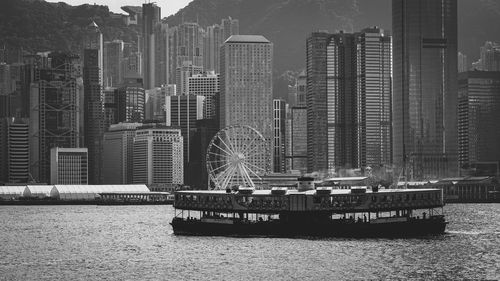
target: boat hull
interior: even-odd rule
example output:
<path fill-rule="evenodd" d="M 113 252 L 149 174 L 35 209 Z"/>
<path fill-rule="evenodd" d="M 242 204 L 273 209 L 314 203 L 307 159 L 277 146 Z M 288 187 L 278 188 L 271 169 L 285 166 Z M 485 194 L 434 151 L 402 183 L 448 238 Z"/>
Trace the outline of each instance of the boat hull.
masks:
<path fill-rule="evenodd" d="M 429 219 L 411 220 L 403 222 L 374 223 L 364 222 L 354 222 L 350 223 L 342 222 L 296 222 L 268 221 L 251 223 L 247 223 L 235 221 L 233 224 L 224 224 L 209 222 L 205 222 L 198 220 L 184 220 L 175 218 L 171 223 L 175 235 L 197 235 L 220 236 L 263 236 L 284 237 L 307 236 L 330 237 L 412 237 L 444 234 L 447 223 L 443 218 Z"/>

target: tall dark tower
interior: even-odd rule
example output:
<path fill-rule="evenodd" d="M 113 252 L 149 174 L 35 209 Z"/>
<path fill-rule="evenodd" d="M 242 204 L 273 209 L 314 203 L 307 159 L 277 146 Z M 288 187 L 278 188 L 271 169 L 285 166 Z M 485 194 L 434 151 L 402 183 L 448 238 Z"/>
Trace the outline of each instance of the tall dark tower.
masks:
<path fill-rule="evenodd" d="M 142 24 L 142 42 L 144 59 L 143 62 L 143 73 L 144 89 L 152 89 L 155 85 L 155 58 L 156 60 L 155 51 L 156 45 L 155 30 L 160 22 L 161 16 L 161 9 L 153 3 L 143 4 L 142 11 L 143 11 Z"/>
<path fill-rule="evenodd" d="M 393 161 L 397 168 L 406 170 L 408 177 L 418 179 L 427 179 L 458 175 L 457 108 L 457 0 L 392 0 L 393 32 Z"/>
<path fill-rule="evenodd" d="M 104 126 L 104 99 L 102 83 L 103 79 L 102 73 L 103 69 L 103 39 L 102 34 L 96 24 L 93 22 L 88 26 L 84 41 L 83 81 L 84 87 L 84 143 L 88 150 L 89 184 L 97 184 L 101 183 L 102 157 Z"/>

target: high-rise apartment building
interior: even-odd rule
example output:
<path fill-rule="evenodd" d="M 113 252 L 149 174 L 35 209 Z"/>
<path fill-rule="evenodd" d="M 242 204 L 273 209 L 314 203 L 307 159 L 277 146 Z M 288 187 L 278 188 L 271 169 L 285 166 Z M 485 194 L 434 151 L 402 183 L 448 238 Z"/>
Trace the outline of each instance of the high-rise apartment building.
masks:
<path fill-rule="evenodd" d="M 150 185 L 159 184 L 183 184 L 184 180 L 183 169 L 183 140 L 180 129 L 172 128 L 156 123 L 145 124 L 141 127 L 137 128 L 134 140 L 133 161 L 133 182 Z"/>
<path fill-rule="evenodd" d="M 51 149 L 51 177 L 50 184 L 57 185 L 84 185 L 88 184 L 88 152 L 87 148 L 65 148 L 55 147 Z"/>
<path fill-rule="evenodd" d="M 468 56 L 460 52 L 458 52 L 458 71 L 459 73 L 468 71 L 469 67 L 467 57 Z"/>
<path fill-rule="evenodd" d="M 393 58 L 394 71 L 393 84 L 393 161 L 396 167 L 406 171 L 407 177 L 418 179 L 427 179 L 458 175 L 457 106 L 457 0 L 423 0 L 419 1 L 405 0 L 392 0 Z"/>
<path fill-rule="evenodd" d="M 220 25 L 217 24 L 207 27 L 204 36 L 204 71 L 214 71 L 218 74 L 220 71 L 220 47 L 225 40 L 223 37 L 223 29 Z"/>
<path fill-rule="evenodd" d="M 188 89 L 187 93 L 191 95 L 201 96 L 205 97 L 203 112 L 204 119 L 211 119 L 215 118 L 216 112 L 216 95 L 220 92 L 219 83 L 219 74 L 215 74 L 213 71 L 200 74 L 193 75 L 188 78 Z"/>
<path fill-rule="evenodd" d="M 11 183 L 25 183 L 29 182 L 30 149 L 29 148 L 29 120 L 25 118 L 5 117 L 7 118 L 0 118 L 0 160 L 0 182 Z"/>
<path fill-rule="evenodd" d="M 272 88 L 273 44 L 263 36 L 257 35 L 232 35 L 225 42 L 221 48 L 220 101 L 220 127 L 223 128 L 233 125 L 247 125 L 254 128 L 264 136 L 268 143 L 270 152 L 272 151 L 271 144 L 274 136 L 273 131 L 273 99 Z M 261 168 L 267 169 L 267 154 L 261 158 Z"/>
<path fill-rule="evenodd" d="M 174 75 L 170 75 L 170 79 L 169 84 L 177 84 L 177 91 L 181 94 L 185 94 L 187 83 L 187 77 L 193 74 L 200 73 L 203 71 L 204 35 L 204 30 L 196 23 L 188 23 L 186 22 L 170 29 L 169 30 L 169 44 L 170 50 L 169 57 L 169 73 Z M 194 70 L 188 75 L 179 75 L 179 73 L 186 73 L 190 69 Z"/>
<path fill-rule="evenodd" d="M 235 35 L 239 35 L 239 20 L 237 19 L 233 19 L 230 17 L 226 18 L 221 20 L 221 26 L 223 30 L 223 37 L 222 37 L 224 41 L 228 39 L 230 36 Z"/>
<path fill-rule="evenodd" d="M 123 62 L 123 56 L 124 44 L 122 40 L 116 40 L 109 42 L 105 42 L 103 50 L 104 51 L 103 60 L 103 87 L 118 87 L 122 83 L 123 77 L 123 72 L 124 68 L 122 64 Z"/>
<path fill-rule="evenodd" d="M 33 178 L 38 182 L 49 183 L 50 179 L 50 149 L 54 147 L 62 147 L 71 148 L 80 147 L 81 136 L 82 132 L 81 128 L 83 113 L 83 86 L 80 79 L 81 75 L 81 67 L 78 56 L 63 54 L 50 54 L 47 64 L 42 64 L 35 74 L 35 81 L 31 85 L 30 108 L 30 167 Z"/>
<path fill-rule="evenodd" d="M 217 24 L 207 27 L 206 33 L 204 35 L 204 70 L 209 71 L 213 70 L 217 73 L 220 73 L 220 48 L 223 43 L 232 35 L 239 35 L 239 20 L 230 18 L 221 20 L 221 25 Z"/>
<path fill-rule="evenodd" d="M 487 41 L 484 46 L 480 47 L 480 58 L 477 70 L 488 71 L 500 71 L 500 45 L 499 43 Z"/>
<path fill-rule="evenodd" d="M 103 184 L 129 184 L 133 183 L 133 167 L 134 145 L 134 140 L 136 129 L 143 125 L 140 123 L 120 123 L 111 125 L 108 131 L 104 135 L 103 170 Z"/>
<path fill-rule="evenodd" d="M 459 151 L 459 160 L 461 171 L 467 170 L 469 166 L 484 163 L 494 163 L 500 166 L 500 131 L 499 127 L 500 121 L 500 72 L 496 71 L 470 71 L 459 74 L 458 101 L 458 129 Z"/>
<path fill-rule="evenodd" d="M 156 4 L 152 3 L 145 3 L 142 7 L 142 45 L 143 63 L 143 67 L 144 89 L 150 89 L 156 86 L 155 80 L 156 76 L 155 72 L 156 52 L 156 37 L 155 31 L 156 31 L 161 19 L 161 10 Z"/>

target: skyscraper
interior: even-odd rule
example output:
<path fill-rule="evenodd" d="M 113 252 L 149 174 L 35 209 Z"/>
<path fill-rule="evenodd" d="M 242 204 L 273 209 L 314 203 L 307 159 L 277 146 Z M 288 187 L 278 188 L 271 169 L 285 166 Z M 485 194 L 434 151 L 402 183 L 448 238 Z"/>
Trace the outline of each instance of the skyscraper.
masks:
<path fill-rule="evenodd" d="M 252 127 L 261 133 L 268 142 L 269 150 L 272 151 L 271 147 L 271 143 L 274 136 L 273 131 L 273 111 L 272 76 L 273 54 L 273 44 L 263 36 L 257 35 L 232 35 L 225 42 L 221 48 L 221 72 L 220 77 L 221 81 L 220 88 L 220 127 L 224 128 L 231 125 L 247 125 Z M 262 168 L 266 165 L 264 157 L 262 159 Z"/>
<path fill-rule="evenodd" d="M 479 66 L 478 70 L 487 71 L 500 71 L 500 45 L 499 43 L 487 41 L 484 46 L 480 47 L 480 55 Z"/>
<path fill-rule="evenodd" d="M 232 35 L 239 35 L 239 20 L 230 18 L 221 20 L 221 25 L 217 24 L 207 27 L 206 33 L 204 35 L 204 70 L 209 71 L 213 70 L 217 73 L 220 73 L 220 46 Z"/>
<path fill-rule="evenodd" d="M 467 170 L 470 165 L 490 162 L 500 166 L 500 132 L 499 128 L 500 120 L 500 72 L 496 71 L 470 71 L 459 74 L 458 128 L 459 152 L 459 160 L 461 171 Z"/>
<path fill-rule="evenodd" d="M 143 67 L 144 89 L 152 89 L 155 85 L 155 66 L 156 58 L 155 54 L 156 48 L 156 42 L 155 33 L 157 26 L 160 22 L 161 16 L 161 9 L 153 3 L 145 3 L 142 7 L 142 41 Z"/>
<path fill-rule="evenodd" d="M 117 124 L 121 122 L 142 122 L 145 118 L 145 92 L 142 86 L 142 78 L 126 78 L 122 87 L 116 88 L 108 88 L 104 90 L 105 98 L 105 128 L 107 131 L 111 124 Z"/>
<path fill-rule="evenodd" d="M 165 22 L 159 22 L 156 26 L 154 31 L 155 37 L 155 59 L 154 63 L 155 69 L 155 80 L 153 86 L 158 87 L 168 84 L 169 79 L 168 75 L 173 75 L 168 72 L 169 66 L 169 45 L 168 24 Z"/>
<path fill-rule="evenodd" d="M 160 124 L 153 123 L 151 124 L 145 124 L 141 127 L 137 128 L 134 140 L 133 161 L 133 182 L 150 185 L 167 184 L 183 184 L 184 175 L 183 174 L 183 140 L 181 134 L 180 129 L 170 128 Z"/>
<path fill-rule="evenodd" d="M 215 74 L 213 71 L 200 74 L 193 75 L 188 78 L 188 94 L 200 96 L 204 96 L 205 98 L 203 113 L 204 119 L 211 119 L 215 118 L 216 112 L 216 94 L 220 92 L 219 85 L 219 74 Z"/>
<path fill-rule="evenodd" d="M 327 117 L 328 113 L 327 108 L 327 63 L 327 49 L 326 47 L 330 40 L 330 34 L 326 32 L 313 32 L 306 42 L 306 59 L 307 91 L 307 158 L 308 162 L 307 166 L 309 172 L 328 170 L 328 148 Z"/>
<path fill-rule="evenodd" d="M 230 36 L 235 35 L 239 35 L 239 20 L 237 19 L 233 19 L 230 17 L 229 17 L 221 20 L 221 24 L 223 31 L 223 37 L 222 37 L 224 41 L 228 39 Z"/>
<path fill-rule="evenodd" d="M 108 131 L 104 133 L 103 172 L 103 184 L 129 184 L 133 183 L 133 166 L 134 144 L 134 140 L 136 129 L 143 125 L 140 123 L 122 123 L 111 125 Z"/>
<path fill-rule="evenodd" d="M 204 49 L 204 30 L 196 23 L 183 23 L 169 30 L 170 44 L 170 65 L 169 69 L 170 77 L 170 83 L 177 85 L 177 90 L 179 94 L 186 94 L 187 90 L 187 78 L 194 74 L 202 73 L 204 61 L 203 57 Z"/>
<path fill-rule="evenodd" d="M 83 94 L 81 79 L 81 69 L 78 56 L 63 54 L 49 54 L 50 64 L 41 66 L 37 71 L 35 81 L 31 86 L 30 109 L 30 124 L 29 128 L 30 142 L 30 167 L 32 176 L 36 181 L 44 183 L 49 183 L 50 179 L 50 149 L 54 147 L 62 147 L 71 148 L 80 147 L 81 129 L 82 98 Z"/>
<path fill-rule="evenodd" d="M 103 39 L 102 34 L 96 24 L 93 22 L 88 27 L 84 39 L 84 54 L 83 73 L 84 95 L 84 139 L 85 145 L 88 149 L 89 181 L 90 184 L 99 184 L 101 180 L 102 150 L 102 140 L 105 129 L 104 114 L 104 97 L 102 84 L 103 78 L 102 74 L 103 66 Z"/>
<path fill-rule="evenodd" d="M 124 69 L 122 65 L 123 61 L 123 54 L 124 44 L 122 40 L 115 40 L 111 42 L 105 42 L 103 47 L 104 52 L 103 59 L 104 59 L 103 66 L 103 87 L 118 87 L 122 82 Z"/>
<path fill-rule="evenodd" d="M 325 32 L 314 32 L 307 40 L 307 76 L 306 89 L 308 143 L 307 147 L 309 171 L 332 171 L 341 168 L 364 168 L 368 166 L 379 166 L 391 163 L 391 89 L 392 73 L 390 36 L 385 36 L 382 29 L 374 27 L 365 29 L 357 33 L 343 33 L 329 34 Z M 303 93 L 298 89 L 298 102 L 303 104 Z M 300 109 L 296 109 L 297 117 L 300 116 Z"/>
<path fill-rule="evenodd" d="M 296 95 L 296 103 L 291 110 L 291 115 L 290 134 L 291 138 L 290 143 L 290 167 L 287 167 L 287 170 L 297 170 L 303 173 L 307 172 L 307 104 L 306 100 L 307 94 L 307 76 L 305 71 L 302 71 L 297 78 L 295 87 Z"/>
<path fill-rule="evenodd" d="M 394 79 L 393 80 L 393 161 L 396 167 L 407 170 L 406 175 L 417 179 L 435 178 L 456 175 L 458 171 L 457 126 L 457 0 L 423 0 L 419 1 L 403 0 L 393 0 L 392 5 Z"/>
<path fill-rule="evenodd" d="M 458 52 L 458 71 L 459 73 L 468 71 L 469 67 L 467 59 L 467 55 L 464 54 L 460 52 Z"/>
<path fill-rule="evenodd" d="M 0 118 L 0 160 L 0 182 L 15 183 L 26 183 L 30 180 L 29 173 L 30 156 L 29 141 L 29 120 L 26 118 L 5 117 L 7 118 Z"/>
<path fill-rule="evenodd" d="M 274 133 L 273 140 L 273 162 L 274 172 L 278 173 L 282 173 L 286 172 L 285 157 L 286 141 L 286 123 L 287 105 L 285 101 L 281 99 L 273 99 L 273 129 Z"/>
<path fill-rule="evenodd" d="M 384 34 L 383 30 L 377 27 L 373 27 L 364 29 L 356 35 L 357 55 L 356 59 L 357 63 L 357 96 L 358 152 L 358 167 L 369 167 L 373 168 L 392 164 L 392 158 L 392 62 L 391 35 Z"/>
<path fill-rule="evenodd" d="M 223 39 L 223 29 L 220 25 L 217 24 L 207 27 L 204 36 L 204 70 L 207 71 L 212 70 L 219 74 L 220 71 L 220 47 L 224 41 L 224 40 L 228 38 Z"/>
<path fill-rule="evenodd" d="M 196 121 L 199 120 L 204 119 L 203 112 L 203 105 L 205 100 L 205 96 L 189 95 L 179 95 L 175 96 L 165 96 L 166 125 L 175 127 L 176 128 L 180 128 L 182 136 L 184 140 L 184 162 L 186 163 L 185 168 L 187 168 L 187 163 L 190 158 L 190 145 L 193 132 L 196 128 Z"/>

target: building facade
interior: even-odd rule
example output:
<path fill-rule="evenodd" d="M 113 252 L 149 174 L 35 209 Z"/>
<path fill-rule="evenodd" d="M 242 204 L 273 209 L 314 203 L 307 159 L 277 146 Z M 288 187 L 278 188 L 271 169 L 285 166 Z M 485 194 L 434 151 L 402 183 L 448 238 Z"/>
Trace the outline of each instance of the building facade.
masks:
<path fill-rule="evenodd" d="M 49 62 L 43 65 L 36 71 L 34 81 L 31 85 L 30 108 L 30 124 L 29 128 L 30 144 L 30 170 L 35 182 L 50 183 L 50 149 L 54 147 L 64 147 L 68 148 L 81 146 L 83 110 L 83 86 L 80 79 L 81 75 L 81 67 L 78 56 L 63 54 L 51 54 Z"/>
<path fill-rule="evenodd" d="M 184 180 L 183 169 L 184 171 L 183 148 L 183 140 L 180 129 L 171 128 L 158 124 L 145 124 L 144 126 L 137 128 L 134 139 L 133 166 L 133 182 L 150 185 L 161 184 L 183 184 Z"/>
<path fill-rule="evenodd" d="M 191 69 L 196 70 L 191 75 L 203 72 L 203 65 L 204 61 L 203 57 L 204 49 L 204 31 L 197 23 L 191 22 L 185 22 L 177 26 L 169 29 L 169 73 L 176 74 L 171 76 L 170 77 L 169 84 L 177 84 L 177 89 L 179 93 L 184 94 L 186 91 L 187 79 L 190 75 L 180 74 L 185 73 Z"/>
<path fill-rule="evenodd" d="M 188 78 L 188 89 L 187 93 L 191 95 L 201 96 L 205 97 L 203 112 L 204 119 L 211 119 L 215 118 L 216 112 L 216 95 L 220 92 L 219 83 L 219 74 L 215 74 L 212 70 L 211 72 L 206 72 L 202 74 L 197 74 L 192 76 Z"/>
<path fill-rule="evenodd" d="M 118 87 L 122 83 L 123 75 L 123 69 L 124 71 L 123 63 L 124 55 L 123 57 L 124 43 L 122 40 L 116 40 L 104 43 L 103 52 L 104 50 L 103 61 L 103 87 Z"/>
<path fill-rule="evenodd" d="M 29 131 L 29 119 L 25 118 L 5 117 L 7 118 L 0 118 L 0 160 L 0 182 L 9 183 L 26 183 L 30 181 L 29 168 L 30 164 Z"/>
<path fill-rule="evenodd" d="M 55 185 L 84 185 L 88 184 L 88 152 L 87 148 L 65 148 L 55 147 L 51 149 L 51 177 L 50 184 Z"/>
<path fill-rule="evenodd" d="M 457 0 L 425 0 L 421 1 L 393 0 L 392 5 L 394 79 L 393 80 L 393 162 L 398 169 L 406 170 L 407 177 L 417 179 L 427 179 L 458 175 L 457 101 Z"/>
<path fill-rule="evenodd" d="M 88 148 L 89 160 L 89 184 L 98 184 L 101 182 L 102 146 L 102 140 L 105 129 L 104 106 L 103 79 L 103 36 L 98 26 L 93 21 L 87 28 L 84 35 L 83 68 L 84 104 L 84 145 Z"/>
<path fill-rule="evenodd" d="M 197 120 L 204 119 L 203 110 L 205 98 L 204 96 L 188 95 L 184 95 L 180 96 L 166 96 L 165 100 L 166 120 L 165 125 L 180 128 L 184 146 L 183 150 L 184 160 L 187 165 L 191 155 L 190 148 L 191 139 L 193 135 L 193 131 L 196 130 L 196 124 Z"/>
<path fill-rule="evenodd" d="M 371 166 L 389 165 L 391 161 L 391 92 L 392 80 L 391 37 L 384 34 L 383 30 L 373 27 L 354 33 L 342 33 L 330 34 L 326 32 L 314 32 L 307 40 L 306 98 L 307 118 L 307 155 L 309 172 L 331 172 L 344 168 L 365 168 Z M 303 104 L 303 94 L 299 89 L 297 96 L 298 104 Z M 300 114 L 299 108 L 296 113 Z"/>
<path fill-rule="evenodd" d="M 500 165 L 500 132 L 499 128 L 500 120 L 500 72 L 496 71 L 469 71 L 459 75 L 458 123 L 459 161 L 462 175 L 466 174 L 470 168 L 479 164 L 490 163 Z"/>
<path fill-rule="evenodd" d="M 273 44 L 263 36 L 257 35 L 232 35 L 225 42 L 221 48 L 220 101 L 220 127 L 223 128 L 233 125 L 247 125 L 254 128 L 261 133 L 268 142 L 269 150 L 272 151 L 271 144 L 274 136 L 273 131 L 273 99 L 272 88 Z M 262 168 L 267 169 L 269 160 L 267 155 L 262 157 Z M 270 158 L 273 159 L 271 154 Z"/>
<path fill-rule="evenodd" d="M 142 7 L 142 40 L 143 68 L 142 67 L 144 82 L 144 89 L 152 89 L 155 85 L 155 69 L 156 53 L 155 55 L 156 48 L 156 44 L 155 31 L 161 19 L 161 9 L 156 4 L 152 3 L 145 3 Z"/>
<path fill-rule="evenodd" d="M 103 169 L 103 184 L 133 184 L 133 167 L 134 145 L 134 140 L 136 129 L 143 125 L 140 123 L 118 123 L 110 126 L 109 130 L 104 135 Z"/>
<path fill-rule="evenodd" d="M 274 133 L 273 140 L 273 167 L 275 173 L 286 173 L 286 161 L 285 157 L 286 147 L 286 124 L 287 108 L 287 104 L 285 100 L 279 99 L 273 99 L 273 129 Z"/>

